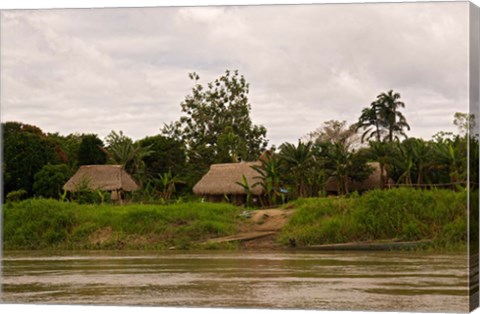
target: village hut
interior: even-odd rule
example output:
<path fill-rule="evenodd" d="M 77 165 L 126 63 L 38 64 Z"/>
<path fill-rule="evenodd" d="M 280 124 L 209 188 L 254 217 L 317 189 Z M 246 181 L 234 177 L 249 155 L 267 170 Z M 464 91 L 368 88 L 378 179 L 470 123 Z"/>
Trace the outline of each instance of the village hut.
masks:
<path fill-rule="evenodd" d="M 350 193 L 356 191 L 360 193 L 366 191 L 375 189 L 379 189 L 382 187 L 381 182 L 381 177 L 380 172 L 381 174 L 380 164 L 377 162 L 369 162 L 368 165 L 373 168 L 373 170 L 369 177 L 362 181 L 354 181 L 350 180 L 348 185 Z M 327 194 L 338 194 L 338 181 L 336 177 L 331 177 L 327 179 L 324 187 Z M 390 178 L 387 183 L 394 183 Z M 386 173 L 384 169 L 384 176 L 386 176 Z"/>
<path fill-rule="evenodd" d="M 81 188 L 87 188 L 91 190 L 99 190 L 111 192 L 111 199 L 115 201 L 122 201 L 124 197 L 124 192 L 131 192 L 139 189 L 139 187 L 129 174 L 125 171 L 121 165 L 86 165 L 80 167 L 76 173 L 65 183 L 63 189 L 67 191 L 74 192 Z"/>
<path fill-rule="evenodd" d="M 240 162 L 238 163 L 212 164 L 209 170 L 193 188 L 194 195 L 204 196 L 208 202 L 217 202 L 228 201 L 237 205 L 245 205 L 247 201 L 247 193 L 244 187 L 237 183 L 242 183 L 244 175 L 250 188 L 254 204 L 258 203 L 261 197 L 264 193 L 263 187 L 255 183 L 261 182 L 261 178 L 258 178 L 259 174 L 251 166 L 261 166 L 261 162 Z"/>

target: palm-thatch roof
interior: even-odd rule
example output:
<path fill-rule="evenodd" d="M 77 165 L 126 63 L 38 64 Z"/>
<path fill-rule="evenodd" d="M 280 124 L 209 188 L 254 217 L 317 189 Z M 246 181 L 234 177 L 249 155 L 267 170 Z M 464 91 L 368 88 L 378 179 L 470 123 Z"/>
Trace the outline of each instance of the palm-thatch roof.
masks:
<path fill-rule="evenodd" d="M 349 180 L 349 191 L 364 191 L 381 188 L 380 168 L 380 164 L 377 162 L 369 162 L 368 165 L 374 169 L 368 178 L 362 181 L 355 181 Z M 325 186 L 325 191 L 330 192 L 337 192 L 337 185 L 338 181 L 336 177 L 331 177 L 326 180 Z M 384 173 L 385 176 L 385 170 Z"/>
<path fill-rule="evenodd" d="M 76 173 L 65 183 L 63 189 L 67 191 L 75 191 L 83 184 L 87 185 L 89 189 L 95 190 L 114 191 L 118 190 L 129 191 L 134 191 L 139 189 L 139 187 L 135 181 L 131 177 L 122 167 L 121 165 L 86 165 L 80 167 Z"/>
<path fill-rule="evenodd" d="M 236 182 L 243 183 L 242 177 L 245 176 L 253 195 L 261 195 L 265 191 L 261 185 L 252 186 L 261 181 L 260 177 L 258 179 L 259 173 L 252 169 L 252 166 L 261 166 L 261 162 L 241 162 L 238 163 L 212 164 L 209 170 L 193 188 L 193 192 L 197 195 L 245 195 L 246 193 L 245 189 Z"/>

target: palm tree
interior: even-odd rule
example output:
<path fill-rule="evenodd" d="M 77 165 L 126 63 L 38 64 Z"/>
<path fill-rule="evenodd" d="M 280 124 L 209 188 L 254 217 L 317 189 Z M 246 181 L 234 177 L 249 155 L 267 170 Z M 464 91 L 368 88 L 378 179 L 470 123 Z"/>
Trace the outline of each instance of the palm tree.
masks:
<path fill-rule="evenodd" d="M 107 148 L 104 150 L 108 157 L 110 163 L 122 165 L 125 170 L 131 174 L 138 180 L 139 180 L 142 174 L 144 166 L 143 158 L 152 154 L 151 146 L 142 147 L 139 143 L 133 143 L 132 139 L 124 135 L 122 131 L 118 133 L 113 131 L 105 138 L 108 144 Z"/>
<path fill-rule="evenodd" d="M 373 102 L 370 106 L 363 109 L 358 121 L 357 126 L 357 131 L 362 127 L 364 131 L 361 138 L 362 144 L 365 140 L 369 141 L 374 138 L 379 142 L 381 141 L 381 137 L 384 133 L 384 129 L 382 127 L 382 123 L 379 110 L 381 108 L 377 102 Z"/>
<path fill-rule="evenodd" d="M 364 131 L 361 138 L 362 142 L 366 139 L 368 141 L 375 137 L 377 142 L 382 140 L 391 142 L 394 140 L 398 140 L 400 135 L 407 137 L 404 131 L 404 129 L 410 130 L 410 127 L 402 113 L 397 109 L 406 107 L 404 103 L 400 101 L 400 94 L 391 90 L 386 93 L 381 93 L 374 102 L 372 102 L 370 106 L 363 109 L 360 117 L 357 123 L 357 131 L 362 128 Z"/>
<path fill-rule="evenodd" d="M 405 108 L 405 104 L 400 100 L 400 94 L 391 90 L 386 93 L 382 93 L 377 96 L 376 106 L 378 106 L 378 110 L 381 120 L 388 132 L 386 139 L 391 143 L 394 139 L 398 140 L 399 139 L 398 135 L 402 135 L 406 138 L 407 137 L 404 131 L 404 129 L 410 130 L 410 127 L 402 113 L 397 109 L 401 108 Z"/>
<path fill-rule="evenodd" d="M 312 150 L 313 142 L 302 143 L 304 142 L 299 141 L 297 146 L 290 143 L 285 143 L 280 146 L 279 158 L 282 165 L 285 169 L 285 173 L 289 172 L 293 182 L 296 187 L 298 197 L 307 197 L 309 192 L 308 185 L 310 169 L 314 166 L 316 160 Z"/>

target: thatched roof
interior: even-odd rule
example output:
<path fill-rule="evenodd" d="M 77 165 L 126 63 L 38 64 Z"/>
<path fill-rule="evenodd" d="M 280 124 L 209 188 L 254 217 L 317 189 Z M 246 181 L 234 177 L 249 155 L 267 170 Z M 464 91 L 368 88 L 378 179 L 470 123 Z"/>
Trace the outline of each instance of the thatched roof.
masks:
<path fill-rule="evenodd" d="M 87 184 L 90 189 L 94 190 L 98 189 L 106 191 L 122 190 L 125 191 L 136 191 L 139 187 L 135 181 L 131 177 L 120 165 L 86 165 L 80 167 L 76 173 L 65 183 L 63 189 L 69 191 L 75 191 L 81 184 Z"/>
<path fill-rule="evenodd" d="M 363 191 L 381 188 L 380 175 L 380 164 L 377 162 L 369 162 L 368 165 L 374 169 L 368 178 L 360 182 L 356 181 L 349 181 L 349 191 Z M 331 177 L 325 182 L 325 191 L 330 192 L 337 192 L 337 178 Z M 385 175 L 385 170 L 384 173 Z"/>
<path fill-rule="evenodd" d="M 254 195 L 260 195 L 264 193 L 263 188 L 259 185 L 253 187 L 254 184 L 261 181 L 261 179 L 257 178 L 260 174 L 250 167 L 253 166 L 260 166 L 261 162 L 242 162 L 238 163 L 212 164 L 210 169 L 193 188 L 193 192 L 197 195 L 242 195 L 246 194 L 245 189 L 236 182 L 242 183 L 242 176 L 244 175 Z"/>

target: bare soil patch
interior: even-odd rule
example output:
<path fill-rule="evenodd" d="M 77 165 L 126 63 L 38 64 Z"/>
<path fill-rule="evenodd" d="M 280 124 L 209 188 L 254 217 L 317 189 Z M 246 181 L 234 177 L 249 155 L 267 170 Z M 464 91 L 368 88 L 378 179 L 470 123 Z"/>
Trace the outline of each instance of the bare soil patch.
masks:
<path fill-rule="evenodd" d="M 89 238 L 90 243 L 91 243 L 99 245 L 103 244 L 109 240 L 112 234 L 112 229 L 109 225 L 108 227 L 100 229 L 91 234 Z"/>
<path fill-rule="evenodd" d="M 246 228 L 250 231 L 278 231 L 282 229 L 284 225 L 288 222 L 289 217 L 293 214 L 294 210 L 290 209 L 267 209 L 263 210 L 258 210 L 252 211 L 252 215 L 249 220 L 253 223 Z"/>
<path fill-rule="evenodd" d="M 208 241 L 218 243 L 236 241 L 240 241 L 243 248 L 250 249 L 257 249 L 261 248 L 268 249 L 279 247 L 275 241 L 276 235 L 288 221 L 289 217 L 295 212 L 291 209 L 263 209 L 261 210 L 255 210 L 251 212 L 251 217 L 247 219 L 240 225 L 239 232 L 235 235 L 219 238 L 211 239 Z"/>

